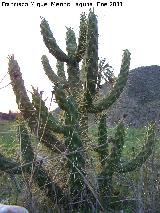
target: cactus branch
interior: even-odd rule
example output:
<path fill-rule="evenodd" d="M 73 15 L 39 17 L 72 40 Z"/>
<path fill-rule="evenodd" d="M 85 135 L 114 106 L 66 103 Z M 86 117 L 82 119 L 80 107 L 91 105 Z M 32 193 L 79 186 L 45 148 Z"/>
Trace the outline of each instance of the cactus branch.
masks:
<path fill-rule="evenodd" d="M 40 115 L 41 123 L 41 128 L 45 128 L 48 130 L 52 131 L 56 133 L 60 133 L 60 134 L 64 132 L 64 126 L 49 112 L 47 107 L 45 106 L 45 102 L 43 101 L 41 96 L 36 89 L 32 86 L 33 91 L 32 96 L 32 100 L 34 107 L 35 107 L 37 116 Z M 46 127 L 45 126 L 46 124 Z"/>
<path fill-rule="evenodd" d="M 96 149 L 97 154 L 98 152 L 100 162 L 102 166 L 102 168 L 105 164 L 106 159 L 108 155 L 108 145 L 107 140 L 108 136 L 107 132 L 106 119 L 106 115 L 104 114 L 102 115 L 101 116 L 98 128 L 98 147 Z"/>
<path fill-rule="evenodd" d="M 107 158 L 105 162 L 105 164 L 102 168 L 102 172 L 101 172 L 100 176 L 102 179 L 102 180 L 100 179 L 99 183 L 100 189 L 100 193 L 102 197 L 102 199 L 103 201 L 105 197 L 107 194 L 106 202 L 110 203 L 111 199 L 113 184 L 112 178 L 115 171 L 116 172 L 118 170 L 118 166 L 120 161 L 121 153 L 122 155 L 122 150 L 124 142 L 124 125 L 120 122 L 117 127 L 115 135 L 115 139 L 114 137 L 112 144 L 113 143 L 110 155 Z"/>
<path fill-rule="evenodd" d="M 21 163 L 25 164 L 30 163 L 31 165 L 34 160 L 34 152 L 31 145 L 31 137 L 28 132 L 27 127 L 25 125 L 24 121 L 19 119 L 18 132 L 18 139 L 20 143 L 20 146 L 22 159 L 23 163 L 22 161 Z"/>
<path fill-rule="evenodd" d="M 128 78 L 130 63 L 130 52 L 128 50 L 124 50 L 124 54 L 123 55 L 121 67 L 119 76 L 118 77 L 117 81 L 114 87 L 110 93 L 109 95 L 101 100 L 96 102 L 89 110 L 89 112 L 94 112 L 92 113 L 98 112 L 102 112 L 100 111 L 106 110 L 118 99 L 122 92 L 126 84 Z"/>
<path fill-rule="evenodd" d="M 42 37 L 43 35 L 43 40 L 50 53 L 58 60 L 62 62 L 70 63 L 68 62 L 70 61 L 68 56 L 63 52 L 57 44 L 52 32 L 50 29 L 50 27 L 47 21 L 43 18 L 40 25 L 41 31 Z"/>
<path fill-rule="evenodd" d="M 71 59 L 72 58 L 75 56 L 75 53 L 77 46 L 76 40 L 75 33 L 72 28 L 65 27 L 67 28 L 66 37 L 66 49 L 68 53 L 68 55 Z"/>
<path fill-rule="evenodd" d="M 33 167 L 29 163 L 30 166 L 27 171 L 27 172 L 32 174 L 33 178 L 33 180 L 37 183 L 41 190 L 44 190 L 46 194 L 54 203 L 57 201 L 58 201 L 58 203 L 62 202 L 62 199 L 64 199 L 64 194 L 60 187 L 55 183 L 53 183 L 53 182 L 46 171 L 42 166 L 42 163 L 44 162 L 40 162 L 36 161 L 36 157 L 34 154 L 34 152 L 31 145 L 31 139 L 29 135 L 28 131 L 24 122 L 22 121 L 20 121 L 18 135 L 21 146 L 21 148 L 22 160 L 24 165 L 30 162 L 32 162 Z"/>
<path fill-rule="evenodd" d="M 125 133 L 125 129 L 123 124 L 121 121 L 117 126 L 116 130 L 115 137 L 112 142 L 112 147 L 111 152 L 108 158 L 107 163 L 105 170 L 112 174 L 117 171 L 119 164 L 122 153 L 124 142 Z"/>
<path fill-rule="evenodd" d="M 34 180 L 38 185 L 41 190 L 44 190 L 45 193 L 48 198 L 54 203 L 62 204 L 65 205 L 67 201 L 67 198 L 65 194 L 56 182 L 55 184 L 51 178 L 50 178 L 48 174 L 41 165 L 39 166 L 37 166 L 34 176 Z"/>
<path fill-rule="evenodd" d="M 85 53 L 86 47 L 86 38 L 87 26 L 87 22 L 85 13 L 82 13 L 80 19 L 80 25 L 79 36 L 78 45 L 75 56 L 77 62 L 80 62 L 83 58 Z"/>
<path fill-rule="evenodd" d="M 35 129 L 35 128 L 37 124 L 37 120 L 35 115 L 35 111 L 31 102 L 30 101 L 25 88 L 23 79 L 22 78 L 22 73 L 20 72 L 20 68 L 16 60 L 15 60 L 13 55 L 11 56 L 9 56 L 9 58 L 8 69 L 11 81 L 11 84 L 16 97 L 16 100 L 18 107 L 22 113 L 23 116 L 25 120 L 27 120 L 28 123 L 32 130 Z"/>
<path fill-rule="evenodd" d="M 58 185 L 58 184 L 53 182 L 51 178 L 49 177 L 47 173 L 43 168 L 41 165 L 40 167 L 37 163 L 36 168 L 36 169 L 33 177 L 35 182 L 36 182 L 42 191 L 43 189 L 49 199 L 53 202 L 55 203 L 55 202 L 63 204 L 67 201 L 67 199 L 65 195 L 61 189 Z M 30 163 L 26 164 L 25 163 L 22 167 L 20 164 L 14 162 L 0 154 L 0 170 L 9 174 L 22 174 L 22 169 L 30 173 L 30 168 L 28 171 L 28 167 L 32 166 L 31 165 Z"/>
<path fill-rule="evenodd" d="M 65 111 L 65 125 L 67 126 L 65 134 L 64 133 L 65 138 L 65 142 L 67 153 L 67 168 L 69 173 L 69 177 L 70 193 L 71 197 L 75 199 L 74 197 L 78 195 L 78 197 L 81 196 L 81 193 L 84 187 L 84 180 L 83 176 L 85 176 L 85 166 L 84 151 L 82 141 L 80 137 L 79 130 L 79 116 L 78 109 L 77 105 L 73 96 L 69 96 L 67 97 L 63 89 L 59 87 L 55 89 L 55 95 L 58 103 L 61 108 L 61 109 Z"/>
<path fill-rule="evenodd" d="M 49 79 L 54 85 L 58 85 L 60 83 L 66 85 L 67 85 L 67 81 L 63 78 L 63 79 L 56 75 L 49 63 L 49 61 L 47 57 L 48 56 L 43 55 L 41 59 L 42 65 L 43 63 L 43 68 L 45 72 L 45 73 Z"/>
<path fill-rule="evenodd" d="M 21 169 L 21 165 L 16 162 L 12 161 L 1 154 L 0 155 L 0 170 L 4 172 L 15 174 L 21 174 L 22 170 Z"/>
<path fill-rule="evenodd" d="M 25 88 L 23 79 L 22 78 L 22 73 L 20 72 L 20 68 L 17 62 L 14 58 L 14 56 L 10 56 L 9 59 L 9 67 L 8 69 L 11 80 L 11 84 L 16 97 L 16 101 L 19 109 L 21 111 L 22 115 L 27 122 L 30 128 L 34 133 L 35 134 L 37 133 L 38 121 L 38 119 L 36 115 L 36 112 L 31 102 L 30 101 Z M 45 132 L 42 128 L 41 130 L 40 128 L 38 136 L 43 134 L 43 139 L 40 141 L 45 144 L 44 145 L 50 149 L 54 150 L 54 151 L 59 153 L 64 151 L 65 150 L 61 143 L 60 143 L 54 135 L 55 134 L 50 135 L 50 140 L 48 140 L 48 137 L 46 132 L 47 130 Z"/>
<path fill-rule="evenodd" d="M 96 93 L 96 88 L 98 73 L 98 34 L 97 19 L 95 14 L 93 13 L 95 12 L 90 11 L 88 18 L 87 40 L 86 47 L 85 63 L 86 81 L 85 88 L 86 86 L 85 98 L 87 105 L 90 106 L 92 105 L 92 101 Z"/>
<path fill-rule="evenodd" d="M 155 124 L 151 124 L 148 128 L 147 132 L 146 133 L 146 142 L 144 146 L 143 146 L 141 151 L 135 158 L 130 161 L 126 163 L 124 163 L 119 166 L 118 171 L 120 173 L 124 173 L 133 171 L 140 168 L 145 162 L 151 154 L 152 152 L 153 147 L 155 143 Z"/>
<path fill-rule="evenodd" d="M 60 78 L 61 80 L 62 78 L 62 82 L 65 81 L 63 82 L 68 81 L 66 79 L 64 67 L 64 62 L 61 62 L 57 60 L 56 69 L 57 67 L 57 74 Z"/>

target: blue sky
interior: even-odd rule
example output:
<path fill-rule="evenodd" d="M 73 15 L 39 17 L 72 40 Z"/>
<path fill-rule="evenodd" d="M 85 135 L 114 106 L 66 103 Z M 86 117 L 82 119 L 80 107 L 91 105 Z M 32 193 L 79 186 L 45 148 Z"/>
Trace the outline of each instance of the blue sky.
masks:
<path fill-rule="evenodd" d="M 66 1 L 71 3 L 71 7 L 53 7 L 49 6 L 51 1 L 48 0 L 44 1 L 40 1 L 33 1 L 35 2 L 48 3 L 48 7 L 38 7 L 34 6 L 24 7 L 12 7 L 14 6 L 4 7 L 0 6 L 0 24 L 1 28 L 0 39 L 0 81 L 7 72 L 8 68 L 8 62 L 7 55 L 14 54 L 19 64 L 27 89 L 31 91 L 31 84 L 45 91 L 44 97 L 50 97 L 50 91 L 52 90 L 52 86 L 49 82 L 43 71 L 41 63 L 41 55 L 46 54 L 49 58 L 54 69 L 56 61 L 49 53 L 47 49 L 43 43 L 39 25 L 41 20 L 40 16 L 45 17 L 48 21 L 59 46 L 65 51 L 65 26 L 70 26 L 74 28 L 77 35 L 78 35 L 78 30 L 80 13 L 84 11 L 88 12 L 89 7 L 75 7 L 76 0 Z M 117 76 L 120 68 L 122 54 L 124 49 L 129 49 L 131 53 L 131 69 L 141 66 L 154 65 L 160 65 L 160 59 L 159 55 L 160 45 L 160 27 L 159 29 L 160 15 L 159 10 L 160 6 L 160 2 L 157 0 L 148 1 L 150 0 L 122 0 L 123 6 L 121 7 L 108 7 L 110 6 L 99 7 L 95 6 L 95 12 L 98 16 L 99 32 L 99 56 L 107 58 L 108 61 L 113 67 Z M 0 89 L 0 98 L 1 102 L 0 107 L 0 111 L 6 112 L 10 109 L 16 111 L 17 107 L 11 85 L 3 89 Z M 0 88 L 8 84 L 10 80 L 8 76 L 0 83 Z M 111 2 L 109 1 L 99 1 L 102 2 Z M 89 3 L 94 1 L 85 1 Z M 52 108 L 55 106 L 53 102 Z M 65 2 L 63 1 L 55 1 L 58 2 Z"/>

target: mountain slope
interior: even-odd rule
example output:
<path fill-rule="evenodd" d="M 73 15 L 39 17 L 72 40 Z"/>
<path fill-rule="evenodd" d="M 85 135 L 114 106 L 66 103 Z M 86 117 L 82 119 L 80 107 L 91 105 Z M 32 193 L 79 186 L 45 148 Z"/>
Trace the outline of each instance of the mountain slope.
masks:
<path fill-rule="evenodd" d="M 123 92 L 118 100 L 114 105 L 110 111 L 108 112 L 108 116 L 107 123 L 111 124 L 112 125 L 116 122 L 121 119 L 123 119 L 126 125 L 136 127 L 147 125 L 147 123 L 156 120 L 160 125 L 160 66 L 154 65 L 150 66 L 140 67 L 130 71 L 130 72 L 126 86 Z"/>

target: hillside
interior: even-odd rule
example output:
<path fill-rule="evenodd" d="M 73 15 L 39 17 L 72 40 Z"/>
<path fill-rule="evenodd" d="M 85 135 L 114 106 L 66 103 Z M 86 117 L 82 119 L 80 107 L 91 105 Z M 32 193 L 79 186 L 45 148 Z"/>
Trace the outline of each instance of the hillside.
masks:
<path fill-rule="evenodd" d="M 123 119 L 126 125 L 134 127 L 138 127 L 146 125 L 149 122 L 156 120 L 159 125 L 160 123 L 160 66 L 154 65 L 150 66 L 140 67 L 130 71 L 130 72 L 126 86 L 118 101 L 114 104 L 114 106 L 108 113 L 108 117 L 107 122 L 111 125 L 113 125 L 115 121 L 116 122 L 121 119 Z"/>

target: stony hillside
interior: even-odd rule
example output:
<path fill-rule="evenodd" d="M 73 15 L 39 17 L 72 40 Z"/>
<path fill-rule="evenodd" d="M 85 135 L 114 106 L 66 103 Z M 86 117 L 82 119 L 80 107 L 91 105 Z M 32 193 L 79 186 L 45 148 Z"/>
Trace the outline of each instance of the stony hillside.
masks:
<path fill-rule="evenodd" d="M 131 70 L 128 79 L 127 84 L 124 90 L 119 99 L 114 105 L 114 106 L 108 113 L 108 117 L 107 122 L 111 125 L 112 125 L 120 119 L 123 119 L 126 125 L 136 127 L 144 126 L 145 125 L 149 122 L 155 120 L 160 124 L 160 66 L 154 65 L 153 66 L 149 66 L 141 67 Z M 103 88 L 103 93 L 105 93 L 105 91 Z"/>

